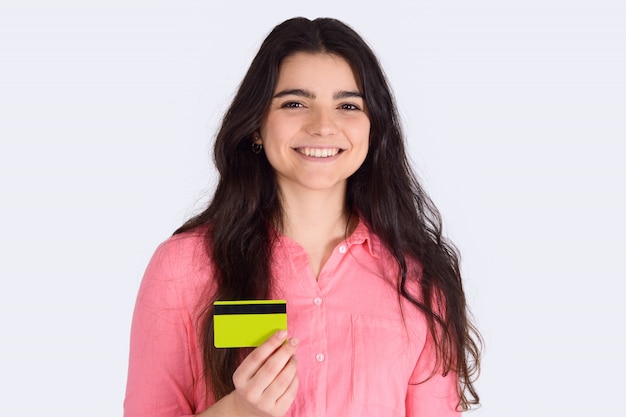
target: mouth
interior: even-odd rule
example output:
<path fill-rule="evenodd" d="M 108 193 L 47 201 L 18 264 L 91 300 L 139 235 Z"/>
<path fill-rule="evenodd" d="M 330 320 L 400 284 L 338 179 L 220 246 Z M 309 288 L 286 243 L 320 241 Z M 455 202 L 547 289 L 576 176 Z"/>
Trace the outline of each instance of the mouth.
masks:
<path fill-rule="evenodd" d="M 309 157 L 320 158 L 327 158 L 335 156 L 339 153 L 344 151 L 342 149 L 336 148 L 316 148 L 305 147 L 301 148 L 296 148 L 295 150 L 300 153 L 304 155 Z"/>

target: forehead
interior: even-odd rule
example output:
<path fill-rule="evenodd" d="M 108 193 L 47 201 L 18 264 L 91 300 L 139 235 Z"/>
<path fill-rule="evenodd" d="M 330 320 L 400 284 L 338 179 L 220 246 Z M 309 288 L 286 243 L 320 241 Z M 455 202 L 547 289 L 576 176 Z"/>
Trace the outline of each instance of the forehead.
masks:
<path fill-rule="evenodd" d="M 328 53 L 316 53 L 298 52 L 285 58 L 280 65 L 277 84 L 275 89 L 278 90 L 285 88 L 300 88 L 305 87 L 312 90 L 329 88 L 332 89 L 360 91 L 360 83 L 357 75 L 347 60 L 339 55 Z"/>

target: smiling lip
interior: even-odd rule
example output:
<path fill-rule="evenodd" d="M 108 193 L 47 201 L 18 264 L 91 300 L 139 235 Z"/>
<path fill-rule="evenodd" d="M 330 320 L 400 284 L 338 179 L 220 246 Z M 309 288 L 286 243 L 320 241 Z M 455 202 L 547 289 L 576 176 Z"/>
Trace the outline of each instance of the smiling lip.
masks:
<path fill-rule="evenodd" d="M 342 149 L 336 148 L 319 148 L 303 147 L 294 149 L 301 154 L 309 157 L 318 158 L 329 158 L 335 156 L 342 151 Z"/>

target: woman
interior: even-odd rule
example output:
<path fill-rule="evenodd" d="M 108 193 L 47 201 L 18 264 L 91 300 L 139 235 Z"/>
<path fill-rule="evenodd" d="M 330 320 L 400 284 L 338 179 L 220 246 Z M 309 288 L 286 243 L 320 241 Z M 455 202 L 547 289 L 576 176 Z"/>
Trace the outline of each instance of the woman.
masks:
<path fill-rule="evenodd" d="M 440 217 L 408 165 L 393 98 L 374 53 L 354 31 L 337 20 L 295 18 L 276 26 L 264 41 L 223 120 L 214 149 L 220 180 L 208 209 L 185 224 L 155 252 L 142 282 L 133 319 L 129 372 L 125 408 L 125 416 L 391 416 L 453 416 L 479 402 L 472 382 L 479 363 L 478 335 L 468 318 L 456 250 L 442 238 Z M 214 348 L 212 304 L 216 300 L 280 299 L 287 299 L 289 336 L 282 330 L 254 350 Z"/>

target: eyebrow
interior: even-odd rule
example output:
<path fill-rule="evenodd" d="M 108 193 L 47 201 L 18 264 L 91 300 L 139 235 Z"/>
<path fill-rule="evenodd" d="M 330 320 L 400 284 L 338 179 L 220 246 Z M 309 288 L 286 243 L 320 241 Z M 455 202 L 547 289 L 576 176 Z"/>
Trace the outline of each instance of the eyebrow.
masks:
<path fill-rule="evenodd" d="M 310 91 L 305 89 L 287 89 L 279 92 L 274 95 L 273 98 L 279 98 L 290 95 L 293 95 L 311 99 L 315 99 L 316 95 Z M 338 99 L 353 98 L 363 98 L 363 94 L 357 91 L 342 91 L 344 90 L 336 92 L 333 96 L 333 99 L 338 100 Z"/>

